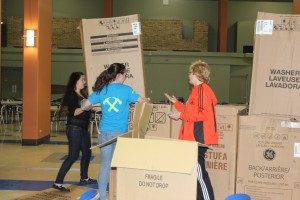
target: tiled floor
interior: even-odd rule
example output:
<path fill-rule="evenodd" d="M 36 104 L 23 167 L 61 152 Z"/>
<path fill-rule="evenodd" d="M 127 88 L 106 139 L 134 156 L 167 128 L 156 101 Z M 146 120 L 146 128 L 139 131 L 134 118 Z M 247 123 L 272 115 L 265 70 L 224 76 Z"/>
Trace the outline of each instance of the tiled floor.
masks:
<path fill-rule="evenodd" d="M 68 148 L 67 142 L 65 134 L 65 129 L 64 125 L 59 126 L 59 129 L 55 132 L 53 132 L 51 137 L 50 142 L 36 146 L 22 146 L 20 142 L 21 137 L 21 133 L 19 133 L 19 127 L 17 123 L 12 124 L 0 125 L 0 142 L 1 140 L 0 149 L 0 199 L 5 200 L 14 199 L 30 193 L 47 189 L 52 187 L 53 182 L 55 179 L 61 164 L 64 158 L 67 154 Z M 97 179 L 100 166 L 100 157 L 98 149 L 93 149 L 93 158 L 90 164 L 89 172 L 89 176 Z M 79 185 L 79 160 L 72 167 L 65 178 L 65 184 Z M 92 141 L 95 145 L 97 142 L 96 133 L 94 130 L 93 141 Z M 92 185 L 86 185 L 86 187 L 97 189 L 97 184 Z"/>

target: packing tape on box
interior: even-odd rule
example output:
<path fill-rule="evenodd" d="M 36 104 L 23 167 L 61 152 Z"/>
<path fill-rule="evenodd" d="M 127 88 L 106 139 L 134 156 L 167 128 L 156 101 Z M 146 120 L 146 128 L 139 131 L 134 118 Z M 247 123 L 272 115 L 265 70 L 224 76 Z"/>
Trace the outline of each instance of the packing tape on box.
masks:
<path fill-rule="evenodd" d="M 286 121 L 282 121 L 281 123 L 281 127 L 288 128 L 300 128 L 300 122 L 296 122 Z"/>

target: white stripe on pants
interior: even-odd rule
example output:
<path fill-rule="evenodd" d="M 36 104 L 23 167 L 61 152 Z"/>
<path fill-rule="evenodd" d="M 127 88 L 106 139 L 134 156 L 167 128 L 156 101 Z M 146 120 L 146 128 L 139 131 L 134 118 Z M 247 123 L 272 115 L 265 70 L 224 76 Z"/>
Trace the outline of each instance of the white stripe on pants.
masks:
<path fill-rule="evenodd" d="M 207 187 L 203 179 L 202 174 L 202 170 L 200 164 L 198 163 L 197 173 L 197 177 L 198 181 L 200 184 L 202 191 L 204 199 L 205 200 L 210 200 L 210 198 L 208 192 Z"/>

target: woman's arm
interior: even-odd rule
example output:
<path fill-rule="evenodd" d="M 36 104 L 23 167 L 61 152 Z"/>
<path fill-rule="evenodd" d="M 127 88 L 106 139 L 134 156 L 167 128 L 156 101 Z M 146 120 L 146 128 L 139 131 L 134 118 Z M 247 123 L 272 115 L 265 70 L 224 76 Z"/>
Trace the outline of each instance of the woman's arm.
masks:
<path fill-rule="evenodd" d="M 80 114 L 84 112 L 85 111 L 81 108 L 76 108 L 74 112 L 74 116 L 80 115 Z"/>
<path fill-rule="evenodd" d="M 80 109 L 84 111 L 88 111 L 92 109 L 93 107 L 92 103 L 87 99 L 83 99 L 82 101 L 81 99 L 81 108 Z"/>

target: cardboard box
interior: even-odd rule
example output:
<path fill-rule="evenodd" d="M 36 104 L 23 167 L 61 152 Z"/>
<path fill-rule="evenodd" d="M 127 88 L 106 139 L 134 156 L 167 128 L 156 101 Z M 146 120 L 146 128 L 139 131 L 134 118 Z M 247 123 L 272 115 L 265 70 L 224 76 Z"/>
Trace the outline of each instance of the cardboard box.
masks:
<path fill-rule="evenodd" d="M 197 174 L 197 162 L 198 142 L 182 141 L 145 139 L 125 138 L 118 138 L 117 143 L 112 162 L 112 167 L 116 167 L 116 191 L 115 200 L 142 200 L 164 200 L 168 199 L 177 200 L 196 200 Z"/>
<path fill-rule="evenodd" d="M 116 62 L 118 63 L 122 63 L 126 66 L 127 72 L 126 79 L 124 83 L 132 87 L 135 91 L 145 97 L 145 87 L 143 61 L 143 49 L 141 43 L 141 27 L 138 14 L 133 15 L 110 18 L 88 19 L 82 19 L 81 24 L 81 38 L 84 55 L 85 65 L 89 92 L 92 93 L 92 87 L 100 73 L 109 67 L 109 65 Z"/>
<path fill-rule="evenodd" d="M 298 56 L 300 49 L 300 33 L 299 29 L 300 25 L 300 15 L 282 14 L 277 14 L 258 12 L 256 26 L 252 77 L 251 84 L 251 89 L 249 115 L 258 115 L 269 116 L 286 119 L 291 118 L 300 118 L 300 106 L 299 102 L 300 96 L 300 56 Z"/>
<path fill-rule="evenodd" d="M 109 198 L 107 199 L 112 200 L 116 200 L 117 198 L 117 190 L 116 179 L 117 181 L 116 176 L 116 169 L 115 167 L 111 167 L 111 169 L 109 179 L 109 190 L 108 194 Z"/>
<path fill-rule="evenodd" d="M 300 128 L 285 128 L 286 123 L 281 120 L 264 117 L 252 116 L 241 116 L 240 119 L 239 140 L 238 149 L 238 162 L 237 175 L 236 192 L 249 194 L 252 200 L 300 200 Z"/>
<path fill-rule="evenodd" d="M 140 103 L 136 103 L 134 106 L 132 129 L 131 131 L 133 132 L 133 138 L 144 138 L 146 134 L 148 127 L 149 123 L 152 113 L 154 105 L 152 104 Z"/>
<path fill-rule="evenodd" d="M 153 104 L 153 108 L 152 111 L 147 130 L 145 137 L 161 137 L 170 138 L 170 126 L 171 120 L 168 116 L 168 112 L 169 113 L 171 109 L 171 105 L 165 104 Z M 135 113 L 135 107 L 133 103 L 130 109 L 129 128 L 128 126 L 129 131 L 133 131 L 133 124 Z"/>
<path fill-rule="evenodd" d="M 170 133 L 171 131 L 170 136 L 170 138 L 177 139 L 178 137 L 178 135 L 180 131 L 180 127 L 182 123 L 182 120 L 176 120 L 178 121 L 174 120 L 171 120 L 170 125 L 171 123 L 171 128 Z"/>
<path fill-rule="evenodd" d="M 182 124 L 182 120 L 171 120 L 170 125 L 171 123 L 171 129 L 170 138 L 177 139 L 180 131 L 180 127 Z M 228 104 L 230 105 L 225 105 L 223 106 L 229 107 L 233 107 L 238 110 L 238 113 L 242 115 L 247 115 L 248 113 L 248 105 L 238 104 Z M 177 112 L 173 105 L 172 107 L 171 105 L 171 111 L 176 112 Z M 218 109 L 218 107 L 224 107 L 218 104 L 216 109 Z M 218 116 L 218 111 L 217 114 Z M 217 121 L 218 123 L 218 120 Z"/>
<path fill-rule="evenodd" d="M 132 130 L 129 132 L 119 137 L 126 138 L 144 138 L 145 136 L 149 121 L 151 114 L 152 114 L 153 104 L 143 103 L 141 103 L 131 104 L 130 121 L 132 125 Z M 112 166 L 109 179 L 109 199 L 112 200 L 116 199 L 117 190 L 116 177 L 116 168 Z M 115 142 L 119 139 L 118 138 L 114 138 L 113 140 L 106 142 L 108 143 Z"/>
<path fill-rule="evenodd" d="M 170 132 L 170 138 L 177 139 L 178 137 L 178 135 L 180 131 L 180 127 L 182 123 L 182 120 L 170 120 L 170 127 L 171 125 Z M 173 104 L 171 107 L 171 111 L 175 113 L 179 112 L 175 109 L 174 105 Z"/>
<path fill-rule="evenodd" d="M 235 193 L 236 167 L 237 169 L 237 149 L 239 118 L 239 114 L 244 114 L 247 109 L 247 105 L 241 105 L 237 106 L 231 105 L 217 105 L 216 110 L 217 125 L 219 136 L 219 145 L 211 145 L 213 149 L 208 149 L 206 156 L 206 168 L 209 174 L 210 179 L 214 190 L 215 199 L 219 200 L 224 199 L 228 196 Z"/>

